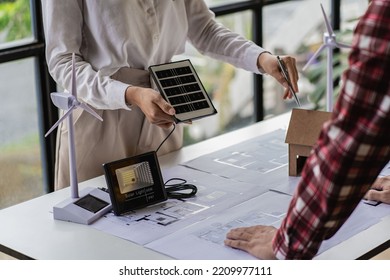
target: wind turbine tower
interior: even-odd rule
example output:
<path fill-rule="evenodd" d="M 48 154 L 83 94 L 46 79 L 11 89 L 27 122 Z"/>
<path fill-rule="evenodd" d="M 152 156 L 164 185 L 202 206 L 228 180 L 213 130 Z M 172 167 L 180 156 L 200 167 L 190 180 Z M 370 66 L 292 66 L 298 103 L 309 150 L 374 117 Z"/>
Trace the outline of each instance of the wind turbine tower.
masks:
<path fill-rule="evenodd" d="M 324 33 L 323 38 L 323 43 L 313 56 L 310 59 L 303 68 L 304 72 L 310 64 L 318 57 L 323 50 L 327 49 L 327 68 L 326 91 L 326 107 L 328 112 L 331 112 L 333 109 L 333 49 L 338 48 L 351 48 L 351 46 L 337 41 L 336 36 L 333 30 L 325 12 L 322 4 L 320 4 L 323 16 L 325 21 L 327 32 Z"/>

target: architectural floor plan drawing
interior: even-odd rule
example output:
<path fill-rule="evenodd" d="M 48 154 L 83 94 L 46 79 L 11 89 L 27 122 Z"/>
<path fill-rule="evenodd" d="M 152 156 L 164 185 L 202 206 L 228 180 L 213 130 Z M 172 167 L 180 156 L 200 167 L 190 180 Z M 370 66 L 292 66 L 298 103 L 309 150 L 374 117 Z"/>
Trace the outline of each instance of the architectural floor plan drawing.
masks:
<path fill-rule="evenodd" d="M 197 224 L 150 243 L 145 246 L 178 259 L 254 259 L 250 255 L 224 245 L 225 237 L 229 230 L 234 228 L 251 226 L 260 224 L 265 225 L 272 225 L 279 228 L 280 223 L 285 215 L 291 196 L 270 191 L 256 197 L 227 210 L 217 216 L 213 216 Z M 180 248 L 194 248 L 190 250 L 183 250 Z"/>
<path fill-rule="evenodd" d="M 170 178 L 179 177 L 185 179 L 189 183 L 196 185 L 198 189 L 197 195 L 193 198 L 177 200 L 173 199 L 141 209 L 132 211 L 121 216 L 116 216 L 111 212 L 95 222 L 92 226 L 100 230 L 107 231 L 117 236 L 143 245 L 154 240 L 158 239 L 187 226 L 218 214 L 221 212 L 253 197 L 268 191 L 267 185 L 257 185 L 230 180 L 222 177 L 206 173 L 181 166 L 177 166 L 171 169 L 163 171 L 164 182 Z"/>
<path fill-rule="evenodd" d="M 246 227 L 256 225 L 271 225 L 277 227 L 279 227 L 282 220 L 285 215 L 285 212 L 281 213 L 265 213 L 261 211 L 252 211 L 242 216 L 227 223 L 223 223 L 217 222 L 211 225 L 211 227 L 200 231 L 195 233 L 196 236 L 209 242 L 212 242 L 220 245 L 224 245 L 224 241 L 227 233 L 232 229 L 240 227 Z"/>
<path fill-rule="evenodd" d="M 194 225 L 160 239 L 154 241 L 146 245 L 147 247 L 170 256 L 177 259 L 253 259 L 253 257 L 239 250 L 233 249 L 224 245 L 224 239 L 229 230 L 239 227 L 243 227 L 259 225 L 271 225 L 278 228 L 286 214 L 291 196 L 276 192 L 270 191 L 252 199 L 242 203 L 219 214 Z M 373 207 L 364 203 L 360 203 L 352 215 L 335 235 L 321 244 L 318 254 L 320 254 L 362 231 L 379 222 L 381 218 L 390 214 L 390 205 L 383 204 Z M 188 250 L 182 250 L 182 248 L 188 248 Z"/>
<path fill-rule="evenodd" d="M 288 176 L 287 155 L 287 144 L 284 144 L 285 130 L 276 131 L 195 159 L 162 171 L 164 181 L 177 177 L 197 186 L 198 192 L 195 197 L 180 200 L 174 199 L 119 216 L 110 213 L 90 226 L 95 228 L 141 245 L 176 259 L 238 259 L 249 260 L 255 258 L 245 252 L 228 247 L 224 245 L 224 240 L 228 231 L 234 228 L 258 225 L 271 225 L 279 228 L 285 216 L 293 194 L 300 178 Z M 361 202 L 349 219 L 333 237 L 323 242 L 319 254 L 362 231 L 379 222 L 381 218 L 390 214 L 390 205 L 381 204 L 377 206 L 371 206 Z M 388 174 L 389 164 L 383 170 L 381 174 Z"/>
<path fill-rule="evenodd" d="M 187 167 L 214 174 L 227 178 L 248 183 L 258 183 L 260 178 L 273 179 L 273 172 L 288 165 L 288 153 L 287 146 L 284 141 L 286 131 L 281 129 L 275 131 L 215 152 L 197 158 L 182 164 Z M 263 176 L 268 174 L 270 176 Z"/>
<path fill-rule="evenodd" d="M 120 216 L 115 216 L 113 212 L 109 213 L 92 225 L 94 228 L 105 231 L 117 236 L 134 242 L 143 245 L 151 241 L 162 237 L 190 224 L 194 223 L 199 220 L 203 219 L 201 212 L 207 210 L 208 206 L 180 200 L 172 200 L 174 201 L 163 202 L 153 206 L 138 210 L 135 210 Z"/>

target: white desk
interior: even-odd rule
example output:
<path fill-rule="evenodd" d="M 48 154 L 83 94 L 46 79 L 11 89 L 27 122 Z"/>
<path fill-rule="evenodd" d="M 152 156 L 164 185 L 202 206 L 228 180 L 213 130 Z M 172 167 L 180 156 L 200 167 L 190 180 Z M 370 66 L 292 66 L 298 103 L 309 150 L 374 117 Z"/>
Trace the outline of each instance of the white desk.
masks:
<path fill-rule="evenodd" d="M 139 259 L 169 259 L 169 257 L 123 239 L 105 233 L 88 226 L 66 222 L 54 220 L 51 213 L 53 206 L 70 196 L 70 190 L 68 188 L 7 208 L 0 211 L 0 251 L 20 259 Z M 160 158 L 161 167 L 165 168 L 223 148 L 272 131 L 279 128 L 287 128 L 290 115 L 286 114 L 250 126 L 245 128 L 186 147 L 179 151 L 167 155 Z M 355 259 L 364 255 L 370 257 L 389 247 L 390 247 L 390 215 L 377 224 L 338 245 L 318 256 L 319 259 Z M 91 186 L 98 187 L 105 187 L 105 178 L 101 176 L 80 184 L 80 189 Z"/>

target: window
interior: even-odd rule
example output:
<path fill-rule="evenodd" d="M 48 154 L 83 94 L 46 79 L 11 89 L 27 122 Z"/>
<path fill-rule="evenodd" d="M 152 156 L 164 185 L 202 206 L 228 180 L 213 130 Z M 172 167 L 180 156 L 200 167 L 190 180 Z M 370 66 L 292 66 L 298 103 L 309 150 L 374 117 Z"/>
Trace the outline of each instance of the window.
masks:
<path fill-rule="evenodd" d="M 213 103 L 217 110 L 218 114 L 203 119 L 197 120 L 190 126 L 185 126 L 184 144 L 186 145 L 206 139 L 235 129 L 240 128 L 255 122 L 254 113 L 254 97 L 253 74 L 247 71 L 236 68 L 232 65 L 215 60 L 200 54 L 188 43 L 185 55 L 192 61 L 205 88 L 212 99 Z M 252 21 L 253 13 L 250 11 L 246 11 L 223 16 L 216 19 L 231 30 L 251 40 Z"/>
<path fill-rule="evenodd" d="M 31 4 L 29 0 L 0 0 L 0 48 L 4 49 L 33 42 L 35 39 L 33 35 L 33 28 L 31 12 Z"/>
<path fill-rule="evenodd" d="M 30 199 L 43 193 L 42 169 L 38 119 L 35 78 L 34 58 L 29 58 L 21 60 L 0 64 L 0 75 L 2 79 L 0 86 L 1 99 L 0 106 L 0 187 L 0 208 L 6 207 L 16 203 Z"/>
<path fill-rule="evenodd" d="M 324 18 L 320 6 L 320 2 L 308 0 L 304 1 L 289 1 L 264 7 L 264 47 L 276 54 L 291 54 L 297 58 L 297 64 L 300 77 L 299 84 L 300 91 L 298 95 L 303 106 L 314 109 L 326 110 L 326 102 L 327 50 L 322 51 L 316 60 L 303 71 L 305 65 L 323 43 L 324 32 L 327 32 Z M 329 21 L 332 22 L 332 15 L 340 7 L 341 17 L 334 20 L 335 30 L 337 41 L 351 44 L 353 30 L 359 17 L 363 14 L 367 7 L 368 1 L 364 0 L 357 1 L 351 0 L 344 0 L 339 7 L 332 9 L 332 1 L 323 1 L 322 4 Z M 281 114 L 291 109 L 292 101 L 286 102 L 280 99 L 281 90 L 274 80 L 267 79 L 264 84 L 265 89 L 264 98 L 265 116 Z M 334 103 L 337 98 L 341 86 L 340 77 L 347 66 L 347 60 L 349 49 L 341 49 L 335 48 L 333 58 L 333 78 L 334 82 L 333 97 Z M 310 16 L 307 15 L 310 10 Z"/>
<path fill-rule="evenodd" d="M 40 0 L 0 0 L 0 97 L 2 101 L 0 107 L 0 209 L 39 196 L 47 191 L 47 181 L 48 175 L 44 167 L 48 167 L 46 153 L 48 145 L 42 145 L 44 142 L 42 138 L 45 127 L 42 123 L 43 115 L 48 113 L 42 114 L 42 103 L 48 104 L 42 89 L 48 90 L 43 84 L 50 84 L 41 81 L 49 76 L 45 74 L 44 59 L 44 46 L 42 37 L 38 27 L 40 20 L 40 10 L 36 8 Z M 45 109 L 45 112 L 50 112 L 50 107 Z M 52 121 L 51 117 L 46 117 L 47 121 Z"/>

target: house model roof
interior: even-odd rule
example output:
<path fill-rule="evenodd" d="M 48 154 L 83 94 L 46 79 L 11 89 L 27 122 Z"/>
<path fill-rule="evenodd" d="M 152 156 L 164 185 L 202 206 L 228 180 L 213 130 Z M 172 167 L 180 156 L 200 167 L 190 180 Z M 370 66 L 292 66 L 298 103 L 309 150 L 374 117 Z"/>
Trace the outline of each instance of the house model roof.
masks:
<path fill-rule="evenodd" d="M 331 112 L 318 111 L 301 109 L 297 109 L 293 108 L 292 112 L 289 125 L 286 136 L 285 142 L 289 144 L 301 145 L 308 146 L 313 146 L 316 142 L 318 138 L 323 125 L 331 116 Z"/>

